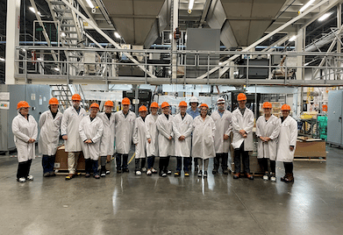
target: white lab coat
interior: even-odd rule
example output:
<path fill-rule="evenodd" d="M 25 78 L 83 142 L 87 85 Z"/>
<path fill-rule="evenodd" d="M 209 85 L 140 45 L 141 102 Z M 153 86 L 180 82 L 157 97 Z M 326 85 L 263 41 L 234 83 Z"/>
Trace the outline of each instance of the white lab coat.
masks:
<path fill-rule="evenodd" d="M 214 139 L 216 127 L 214 122 L 212 118 L 211 117 L 207 115 L 204 121 L 201 116 L 197 116 L 193 121 L 193 125 L 192 148 L 192 157 L 197 158 L 206 159 L 215 157 L 215 154 Z"/>
<path fill-rule="evenodd" d="M 234 149 L 240 148 L 244 140 L 244 151 L 252 151 L 254 150 L 253 141 L 253 132 L 252 132 L 254 125 L 254 115 L 252 111 L 250 109 L 246 108 L 243 117 L 239 109 L 238 107 L 237 109 L 232 112 L 232 126 L 233 136 L 232 145 Z M 239 132 L 242 129 L 246 131 L 247 135 L 247 138 L 243 138 Z"/>
<path fill-rule="evenodd" d="M 271 160 L 275 161 L 276 157 L 277 149 L 277 144 L 278 138 L 280 131 L 280 119 L 273 115 L 269 118 L 267 122 L 266 121 L 265 117 L 264 115 L 259 117 L 256 123 L 256 136 L 258 137 L 258 141 L 257 158 L 268 158 Z M 259 137 L 269 137 L 271 140 L 267 142 L 263 142 Z"/>
<path fill-rule="evenodd" d="M 224 110 L 224 112 L 222 116 L 220 116 L 219 112 L 215 111 L 211 116 L 216 126 L 215 136 L 214 140 L 216 153 L 220 154 L 223 153 L 228 153 L 230 148 L 230 138 L 226 140 L 223 139 L 224 135 L 225 134 L 229 136 L 230 136 L 232 129 L 232 115 L 230 111 L 226 110 Z"/>
<path fill-rule="evenodd" d="M 89 115 L 84 117 L 81 121 L 79 125 L 79 130 L 80 136 L 82 143 L 82 149 L 85 160 L 86 159 L 98 160 L 100 155 L 100 140 L 102 136 L 103 132 L 103 128 L 104 128 L 102 120 L 98 117 L 96 116 L 93 120 L 93 121 L 90 120 L 90 116 Z M 84 141 L 88 139 L 91 139 L 93 143 L 87 145 Z"/>
<path fill-rule="evenodd" d="M 28 143 L 29 139 L 31 138 L 36 140 L 37 138 L 38 132 L 37 123 L 34 118 L 34 117 L 30 115 L 28 116 L 28 120 L 19 113 L 13 120 L 12 123 L 12 131 L 14 135 L 14 140 L 17 150 L 18 158 L 18 162 L 24 162 L 30 160 L 35 159 L 35 143 Z"/>
<path fill-rule="evenodd" d="M 103 134 L 100 144 L 100 156 L 114 155 L 114 149 L 115 129 L 115 114 L 113 113 L 111 113 L 110 120 L 107 116 L 105 112 L 104 113 L 100 113 L 97 115 L 103 122 L 104 127 Z"/>
<path fill-rule="evenodd" d="M 175 143 L 175 156 L 180 157 L 190 157 L 191 149 L 191 136 L 193 125 L 192 127 L 193 119 L 190 115 L 186 113 L 183 120 L 180 113 L 173 118 L 173 128 Z M 185 140 L 180 141 L 179 138 L 181 135 L 185 136 Z"/>
<path fill-rule="evenodd" d="M 53 116 L 50 110 L 48 110 L 43 113 L 40 117 L 39 121 L 40 135 L 39 139 L 38 144 L 39 153 L 45 155 L 52 156 L 56 154 L 57 149 L 59 142 L 60 131 L 63 114 L 58 111 L 54 119 Z"/>
<path fill-rule="evenodd" d="M 81 119 L 87 115 L 85 110 L 81 107 L 80 106 L 80 110 L 79 115 L 73 106 L 72 108 L 72 106 L 65 110 L 65 111 L 63 115 L 61 127 L 61 135 L 66 135 L 68 136 L 68 140 L 64 140 L 65 148 L 65 152 L 77 152 L 81 151 L 81 144 L 82 142 L 79 135 L 79 126 Z"/>
<path fill-rule="evenodd" d="M 157 119 L 156 123 L 158 131 L 159 131 L 158 141 L 159 145 L 159 157 L 163 157 L 174 156 L 173 142 L 173 138 L 172 140 L 167 139 L 171 136 L 174 137 L 173 130 L 173 116 L 169 114 L 169 119 L 166 118 L 165 114 L 161 114 Z"/>
<path fill-rule="evenodd" d="M 294 153 L 295 151 L 298 132 L 297 123 L 292 117 L 288 116 L 282 123 L 281 125 L 279 137 L 278 142 L 277 161 L 286 162 L 292 162 L 294 158 Z M 294 150 L 293 151 L 289 150 L 290 146 L 294 146 Z M 281 118 L 280 121 L 281 123 Z"/>
<path fill-rule="evenodd" d="M 158 156 L 159 152 L 158 141 L 158 132 L 156 123 L 158 116 L 159 115 L 155 115 L 149 114 L 146 118 L 145 123 L 147 127 L 147 135 L 151 140 L 151 144 L 147 143 L 147 155 L 148 157 L 153 156 Z"/>
<path fill-rule="evenodd" d="M 133 137 L 133 142 L 135 145 L 135 158 L 146 158 L 147 143 L 148 143 L 147 139 L 149 138 L 149 133 L 148 135 L 147 127 L 145 123 L 141 117 L 137 117 L 139 118 L 136 118 Z"/>
<path fill-rule="evenodd" d="M 134 124 L 135 122 L 136 116 L 133 112 L 129 111 L 126 117 L 126 119 L 122 111 L 120 111 L 115 113 L 115 119 L 116 139 L 116 147 L 117 153 L 122 154 L 128 154 L 130 150 L 133 139 Z"/>

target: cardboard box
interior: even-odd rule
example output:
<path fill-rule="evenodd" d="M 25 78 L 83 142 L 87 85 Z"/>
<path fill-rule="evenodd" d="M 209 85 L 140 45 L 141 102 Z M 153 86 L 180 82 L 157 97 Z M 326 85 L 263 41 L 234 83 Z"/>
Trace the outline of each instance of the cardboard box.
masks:
<path fill-rule="evenodd" d="M 57 148 L 57 149 L 54 167 L 54 170 L 63 171 L 68 171 L 68 154 L 69 153 L 65 152 L 65 147 L 63 146 L 61 146 Z M 77 170 L 80 171 L 85 170 L 85 160 L 81 151 L 79 157 L 78 161 Z"/>
<path fill-rule="evenodd" d="M 310 141 L 297 141 L 297 144 L 294 156 L 297 157 L 326 157 L 326 142 L 321 140 L 314 140 Z"/>

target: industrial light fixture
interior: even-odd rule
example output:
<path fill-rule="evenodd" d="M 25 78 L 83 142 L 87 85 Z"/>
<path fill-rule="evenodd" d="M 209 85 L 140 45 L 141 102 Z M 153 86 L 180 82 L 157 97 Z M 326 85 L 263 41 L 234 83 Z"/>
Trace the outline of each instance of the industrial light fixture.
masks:
<path fill-rule="evenodd" d="M 172 34 L 169 34 L 169 39 L 172 40 Z"/>
<path fill-rule="evenodd" d="M 192 11 L 194 4 L 194 0 L 189 0 L 188 13 L 190 14 Z"/>
<path fill-rule="evenodd" d="M 295 40 L 297 36 L 295 35 L 294 35 L 288 40 L 291 41 L 295 41 Z"/>
<path fill-rule="evenodd" d="M 54 69 L 55 71 L 59 71 L 61 70 L 57 67 L 55 67 Z"/>
<path fill-rule="evenodd" d="M 66 37 L 66 35 L 63 31 L 61 34 L 61 37 Z"/>
<path fill-rule="evenodd" d="M 24 52 L 26 52 L 26 49 L 24 48 L 20 49 Z"/>
<path fill-rule="evenodd" d="M 91 9 L 95 8 L 94 5 L 91 0 L 86 0 L 86 1 L 90 8 L 93 8 Z"/>
<path fill-rule="evenodd" d="M 34 8 L 33 7 L 29 7 L 30 10 L 34 13 L 36 13 Z M 41 15 L 41 14 L 38 10 L 38 15 L 42 16 Z"/>
<path fill-rule="evenodd" d="M 320 21 L 320 22 L 326 20 L 332 13 L 333 12 L 328 12 L 330 13 L 327 13 L 322 16 L 317 20 Z"/>
<path fill-rule="evenodd" d="M 6 60 L 4 58 L 0 57 L 0 61 L 4 62 Z"/>
<path fill-rule="evenodd" d="M 121 39 L 121 37 L 118 32 L 114 32 L 115 37 L 119 39 L 120 37 Z"/>
<path fill-rule="evenodd" d="M 306 3 L 299 11 L 301 13 L 305 11 L 315 0 L 308 0 L 310 1 Z"/>

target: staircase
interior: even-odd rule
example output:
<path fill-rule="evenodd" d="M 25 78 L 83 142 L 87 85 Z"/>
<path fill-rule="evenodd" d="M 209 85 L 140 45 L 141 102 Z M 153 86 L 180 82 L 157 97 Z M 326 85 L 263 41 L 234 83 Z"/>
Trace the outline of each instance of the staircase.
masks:
<path fill-rule="evenodd" d="M 58 99 L 61 106 L 60 107 L 63 111 L 72 105 L 71 98 L 73 94 L 69 86 L 69 85 L 60 84 L 58 85 L 51 85 L 51 93 L 52 97 L 54 97 Z"/>

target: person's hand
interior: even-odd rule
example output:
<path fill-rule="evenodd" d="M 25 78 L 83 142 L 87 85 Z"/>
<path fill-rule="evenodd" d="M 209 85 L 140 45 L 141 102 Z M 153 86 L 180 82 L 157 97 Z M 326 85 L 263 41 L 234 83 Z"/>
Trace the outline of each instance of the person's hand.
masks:
<path fill-rule="evenodd" d="M 150 145 L 151 141 L 151 138 L 148 138 L 148 142 Z"/>
<path fill-rule="evenodd" d="M 167 139 L 172 140 L 172 136 L 171 136 Z"/>
<path fill-rule="evenodd" d="M 264 137 L 260 136 L 259 138 L 264 142 L 266 141 Z"/>
<path fill-rule="evenodd" d="M 181 141 L 185 140 L 185 136 L 180 136 L 178 139 Z"/>
<path fill-rule="evenodd" d="M 240 130 L 239 132 L 242 136 L 246 133 L 245 130 L 241 129 L 243 130 Z"/>
<path fill-rule="evenodd" d="M 247 138 L 247 134 L 245 134 L 244 133 L 243 138 Z"/>
<path fill-rule="evenodd" d="M 87 144 L 91 144 L 92 142 L 93 141 L 89 139 L 84 142 Z"/>
<path fill-rule="evenodd" d="M 34 143 L 36 141 L 34 139 L 30 138 L 28 142 L 30 143 Z"/>
<path fill-rule="evenodd" d="M 225 140 L 229 139 L 229 136 L 225 134 L 224 133 L 223 139 Z"/>
<path fill-rule="evenodd" d="M 64 140 L 68 140 L 68 136 L 67 135 L 63 135 L 65 136 L 62 136 L 63 141 Z"/>
<path fill-rule="evenodd" d="M 294 147 L 292 146 L 290 146 L 290 151 L 293 151 L 294 149 Z"/>
<path fill-rule="evenodd" d="M 264 138 L 266 142 L 270 141 L 272 139 L 268 137 L 266 137 Z"/>

